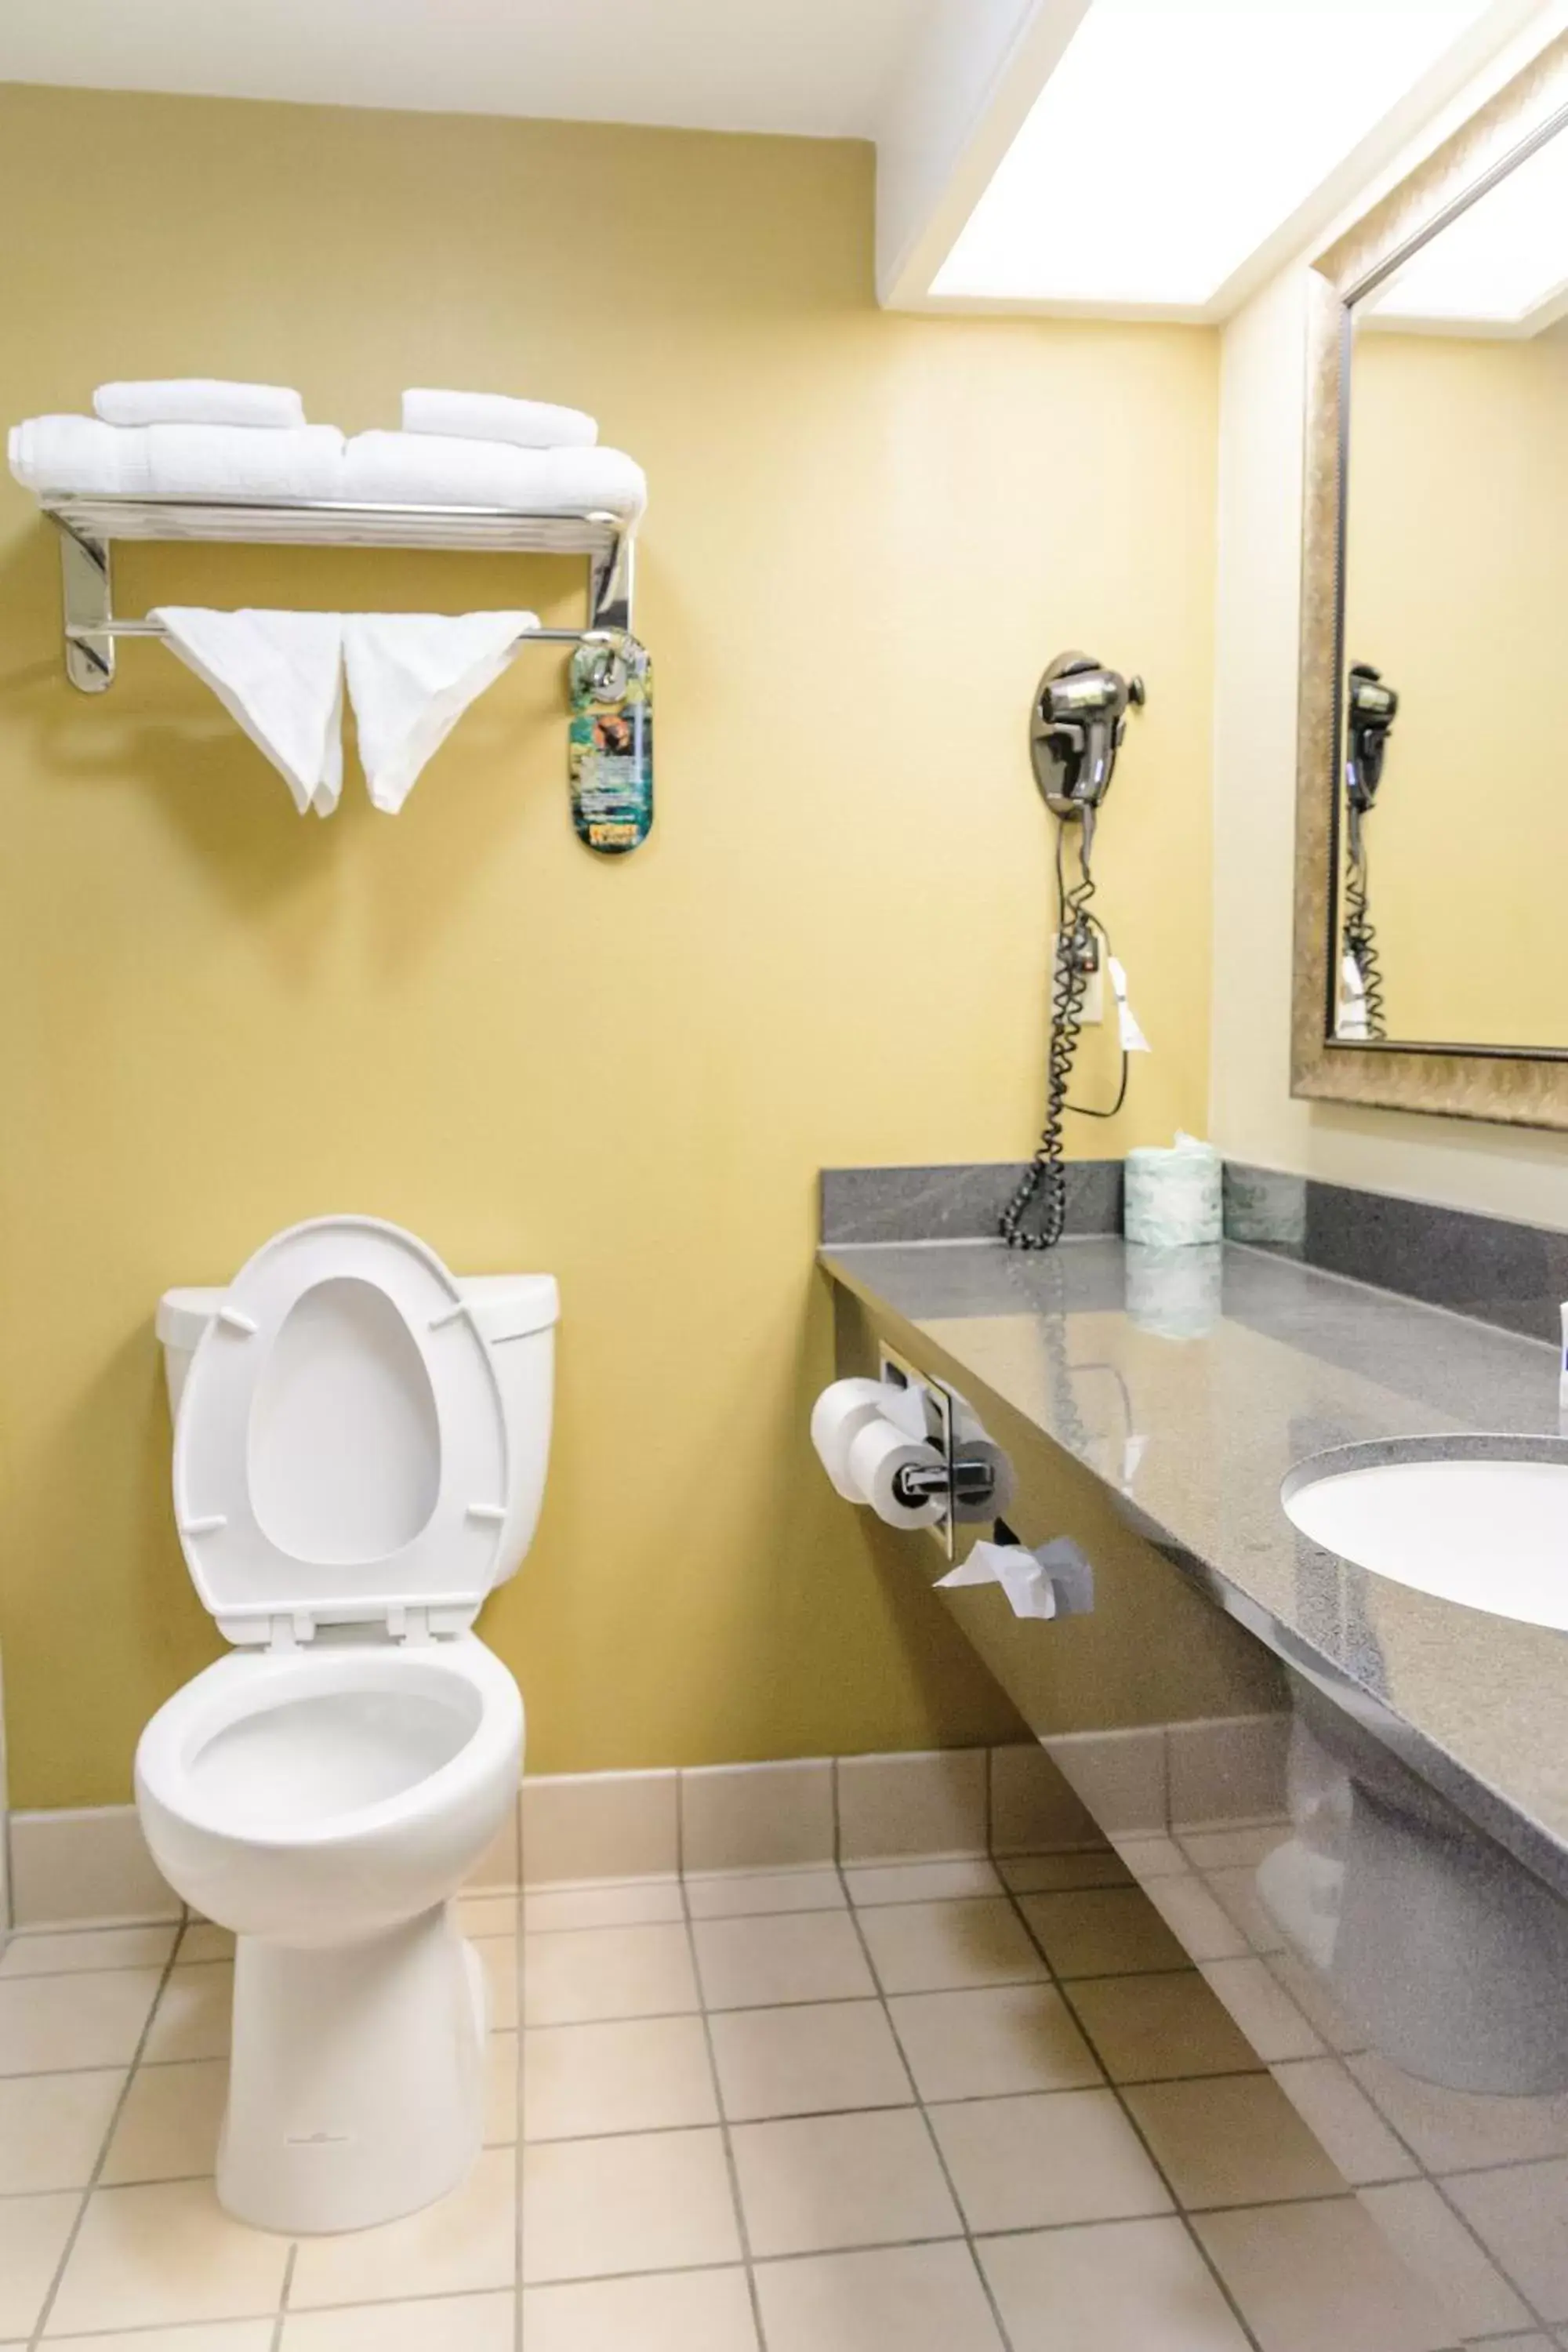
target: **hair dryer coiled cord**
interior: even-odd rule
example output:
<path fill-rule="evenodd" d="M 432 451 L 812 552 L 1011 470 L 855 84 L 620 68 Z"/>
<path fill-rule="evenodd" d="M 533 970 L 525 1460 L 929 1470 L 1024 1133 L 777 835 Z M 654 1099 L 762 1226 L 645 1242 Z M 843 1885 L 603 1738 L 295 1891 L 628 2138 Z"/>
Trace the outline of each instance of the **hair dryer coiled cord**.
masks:
<path fill-rule="evenodd" d="M 1111 950 L 1108 932 L 1089 908 L 1096 888 L 1087 866 L 1071 890 L 1066 885 L 1063 849 L 1064 826 L 1058 829 L 1057 854 L 1058 919 L 1051 991 L 1051 1024 L 1047 1064 L 1047 1114 L 1039 1142 L 1023 1178 L 999 1219 L 999 1234 L 1009 1247 L 1040 1251 L 1052 1248 L 1062 1239 L 1067 1215 L 1067 1182 L 1064 1144 L 1065 1118 L 1079 1108 L 1067 1099 L 1080 1033 L 1089 970 L 1085 952 L 1097 933 L 1107 956 Z M 1121 1085 L 1114 1103 L 1105 1109 L 1079 1110 L 1079 1115 L 1106 1118 L 1115 1116 L 1126 1097 L 1129 1059 L 1123 1050 Z M 1037 1195 L 1041 1199 L 1038 1227 L 1025 1229 L 1022 1220 Z"/>
<path fill-rule="evenodd" d="M 1343 950 L 1354 963 L 1362 982 L 1366 1034 L 1370 1039 L 1386 1039 L 1385 1013 L 1383 996 L 1383 979 L 1377 955 L 1375 929 L 1368 912 L 1368 877 L 1363 856 L 1360 862 L 1352 861 L 1347 866 L 1345 886 L 1346 912 L 1343 931 Z"/>

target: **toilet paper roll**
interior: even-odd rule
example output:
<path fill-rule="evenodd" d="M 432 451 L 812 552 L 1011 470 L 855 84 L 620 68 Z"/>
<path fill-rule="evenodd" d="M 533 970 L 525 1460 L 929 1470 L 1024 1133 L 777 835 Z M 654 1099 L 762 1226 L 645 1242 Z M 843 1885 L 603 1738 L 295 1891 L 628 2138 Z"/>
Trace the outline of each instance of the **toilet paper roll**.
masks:
<path fill-rule="evenodd" d="M 1128 1242 L 1161 1246 L 1189 1246 L 1219 1242 L 1222 1237 L 1222 1162 L 1214 1147 L 1180 1132 L 1173 1150 L 1136 1147 L 1126 1153 L 1123 1227 Z"/>
<path fill-rule="evenodd" d="M 938 1496 L 910 1505 L 899 1501 L 894 1486 L 900 1471 L 908 1466 L 942 1467 L 943 1458 L 934 1445 L 909 1438 L 887 1421 L 879 1418 L 861 1429 L 849 1445 L 847 1475 L 858 1499 L 868 1504 L 887 1525 L 900 1528 L 917 1528 L 931 1525 L 942 1517 L 945 1498 Z"/>
<path fill-rule="evenodd" d="M 887 1392 L 880 1381 L 869 1379 L 847 1379 L 834 1382 L 820 1394 L 812 1411 L 810 1425 L 811 1442 L 835 1489 L 844 1499 L 858 1505 L 866 1498 L 849 1481 L 847 1466 L 850 1445 L 862 1429 L 881 1416 Z"/>
<path fill-rule="evenodd" d="M 985 1437 L 966 1435 L 961 1432 L 954 1439 L 955 1457 L 964 1463 L 982 1462 L 991 1470 L 992 1483 L 989 1492 L 979 1500 L 955 1501 L 954 1518 L 966 1522 L 978 1522 L 1006 1515 L 1014 1501 L 1016 1482 L 1010 1458 L 1000 1446 Z"/>

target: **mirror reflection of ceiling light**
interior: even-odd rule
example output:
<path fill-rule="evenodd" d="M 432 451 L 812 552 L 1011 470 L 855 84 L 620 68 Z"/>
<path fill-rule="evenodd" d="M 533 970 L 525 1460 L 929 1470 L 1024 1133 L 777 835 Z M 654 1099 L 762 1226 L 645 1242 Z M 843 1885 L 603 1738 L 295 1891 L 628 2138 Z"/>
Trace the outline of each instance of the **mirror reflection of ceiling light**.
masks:
<path fill-rule="evenodd" d="M 1357 309 L 1369 324 L 1415 331 L 1479 332 L 1528 338 L 1568 314 L 1568 134 L 1562 131 L 1433 239 Z"/>
<path fill-rule="evenodd" d="M 1288 220 L 1488 9 L 1484 0 L 1095 0 L 931 285 L 933 296 L 1198 309 Z"/>

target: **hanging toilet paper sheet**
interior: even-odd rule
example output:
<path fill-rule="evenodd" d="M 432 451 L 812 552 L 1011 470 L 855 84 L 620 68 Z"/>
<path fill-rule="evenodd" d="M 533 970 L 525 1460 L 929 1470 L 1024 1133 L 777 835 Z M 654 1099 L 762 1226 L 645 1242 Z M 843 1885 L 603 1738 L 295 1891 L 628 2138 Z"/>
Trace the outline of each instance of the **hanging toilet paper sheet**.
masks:
<path fill-rule="evenodd" d="M 1058 1616 L 1089 1613 L 1093 1602 L 1093 1570 L 1085 1555 L 1070 1538 L 1060 1538 L 1035 1551 L 1022 1545 L 981 1541 L 975 1545 L 964 1561 L 938 1580 L 939 1588 L 963 1588 L 996 1584 L 1001 1586 L 1016 1617 L 1049 1620 Z"/>
<path fill-rule="evenodd" d="M 1058 1605 L 1055 1589 L 1038 1559 L 1024 1548 L 982 1540 L 974 1546 L 965 1560 L 937 1580 L 941 1588 L 962 1588 L 996 1584 L 1001 1586 L 1016 1617 L 1047 1620 L 1056 1617 Z"/>

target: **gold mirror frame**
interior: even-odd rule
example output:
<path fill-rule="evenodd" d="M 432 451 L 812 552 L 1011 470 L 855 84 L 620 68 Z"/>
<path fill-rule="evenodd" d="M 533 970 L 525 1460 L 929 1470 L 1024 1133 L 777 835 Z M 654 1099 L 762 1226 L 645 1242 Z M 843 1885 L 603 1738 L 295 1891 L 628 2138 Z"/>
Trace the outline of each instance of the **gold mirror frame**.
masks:
<path fill-rule="evenodd" d="M 1291 1092 L 1299 1097 L 1549 1128 L 1568 1128 L 1568 1047 L 1523 1051 L 1483 1046 L 1338 1041 L 1331 1035 L 1335 971 L 1331 937 L 1339 855 L 1340 751 L 1343 656 L 1341 639 L 1352 304 L 1553 135 L 1568 131 L 1568 37 L 1565 32 L 1310 267 L 1308 305 L 1304 529 L 1299 705 Z"/>

